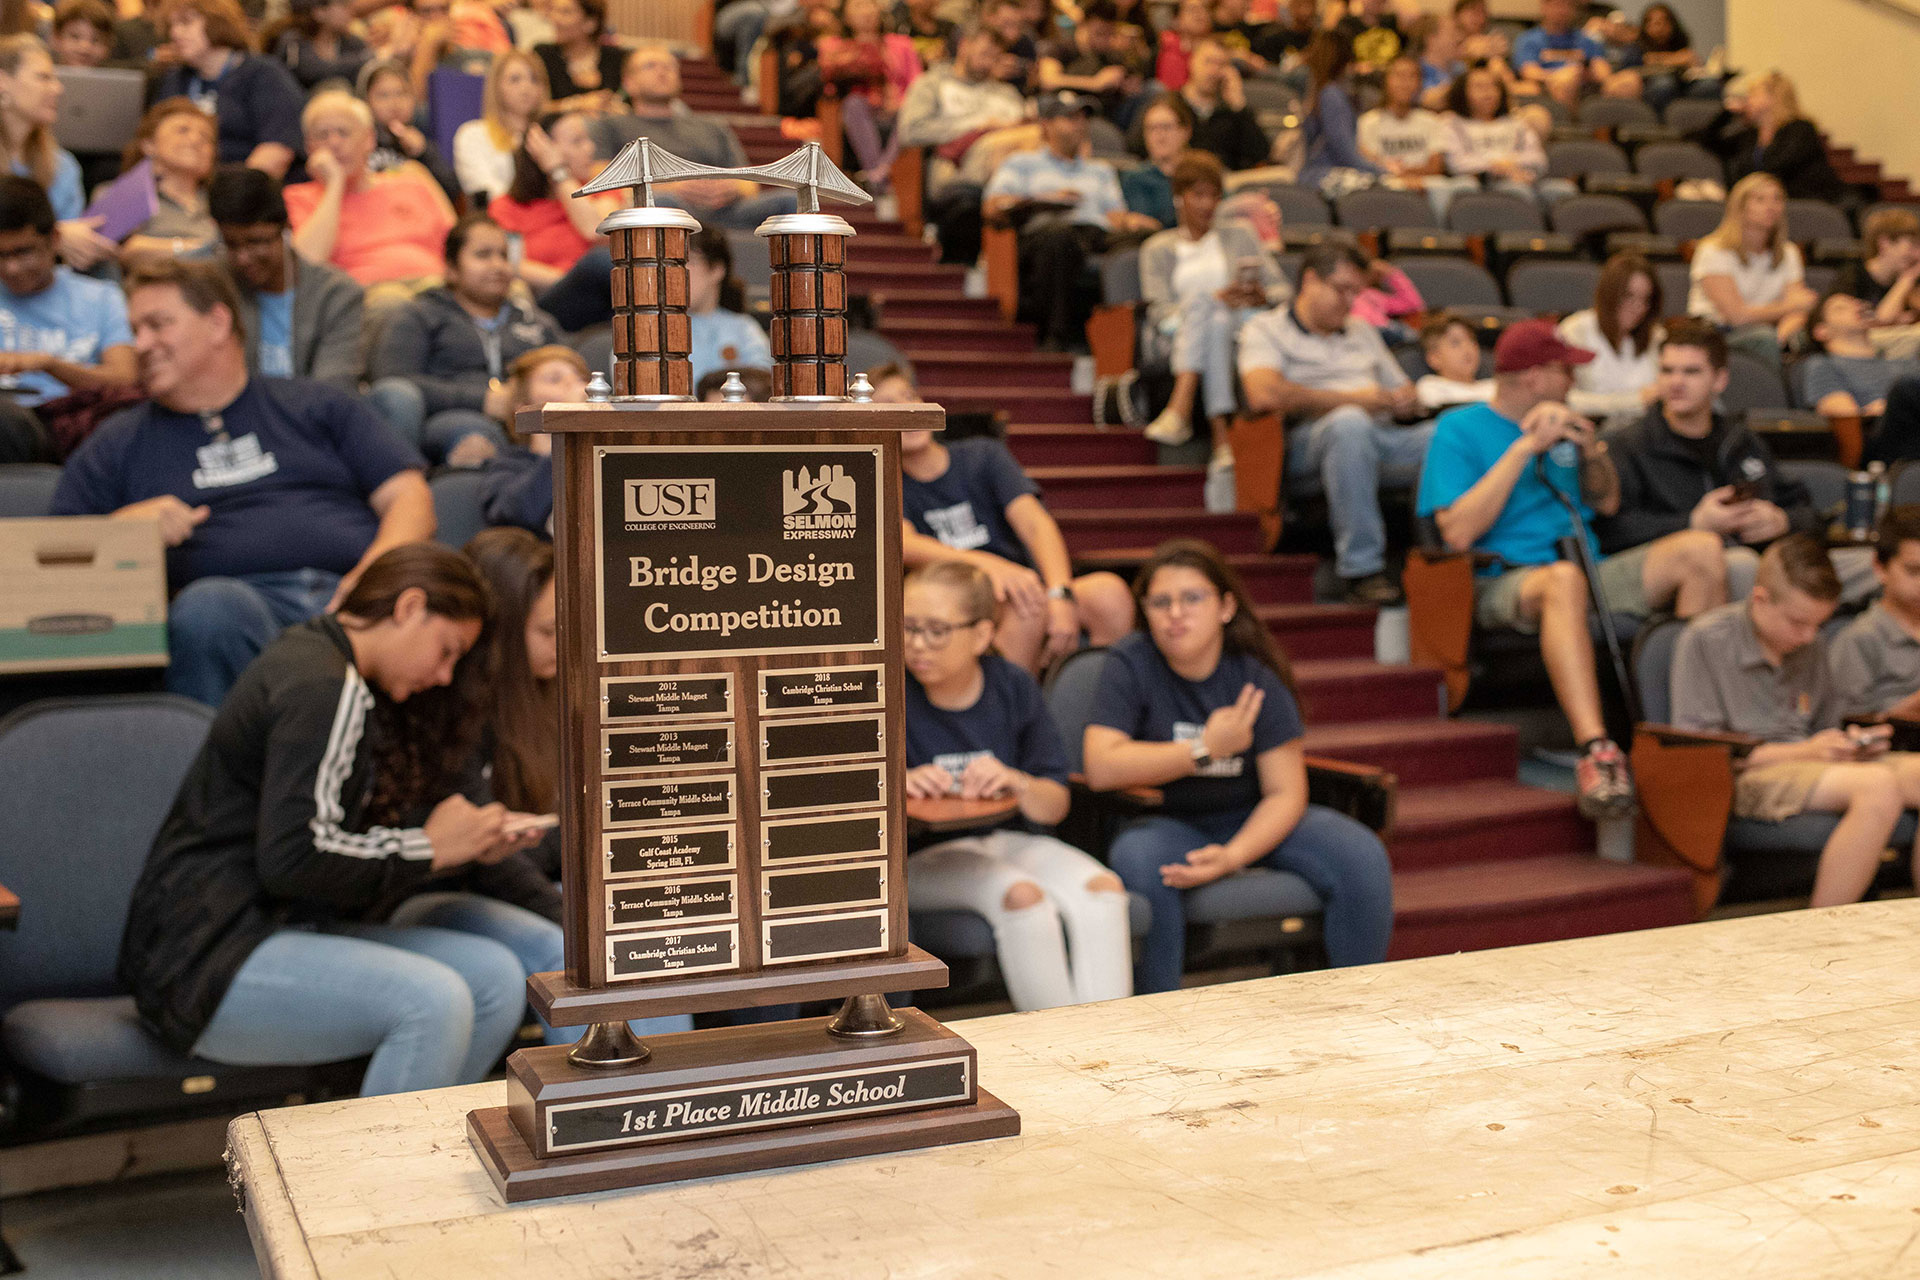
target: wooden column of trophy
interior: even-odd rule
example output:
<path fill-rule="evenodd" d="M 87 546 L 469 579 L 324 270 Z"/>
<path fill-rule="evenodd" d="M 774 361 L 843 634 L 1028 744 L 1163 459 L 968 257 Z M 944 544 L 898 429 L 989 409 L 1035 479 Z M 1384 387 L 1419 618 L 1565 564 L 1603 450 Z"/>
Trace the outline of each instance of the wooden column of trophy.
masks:
<path fill-rule="evenodd" d="M 884 994 L 945 985 L 946 966 L 906 942 L 898 433 L 944 424 L 937 405 L 886 406 L 846 397 L 843 249 L 854 229 L 817 206 L 820 195 L 867 200 L 812 144 L 766 169 L 717 170 L 688 163 L 639 139 L 581 192 L 634 187 L 636 207 L 611 214 L 616 398 L 527 412 L 522 428 L 553 433 L 561 715 L 560 802 L 567 971 L 529 979 L 532 1006 L 555 1026 L 590 1025 L 578 1045 L 520 1050 L 508 1059 L 508 1105 L 469 1113 L 469 1138 L 507 1201 L 624 1187 L 1015 1134 L 1019 1116 L 978 1085 L 973 1048 L 917 1009 L 889 1010 Z M 690 403 L 685 304 L 688 214 L 652 206 L 652 182 L 718 175 L 797 187 L 802 211 L 763 224 L 773 257 L 775 403 Z M 635 1039 L 625 1019 L 843 998 L 838 1016 Z"/>

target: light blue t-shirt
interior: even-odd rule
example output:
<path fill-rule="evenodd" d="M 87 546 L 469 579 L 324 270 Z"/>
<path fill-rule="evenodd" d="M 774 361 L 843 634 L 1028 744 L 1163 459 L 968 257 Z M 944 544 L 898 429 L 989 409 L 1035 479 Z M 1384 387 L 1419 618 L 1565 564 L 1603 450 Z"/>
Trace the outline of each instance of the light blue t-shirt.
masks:
<path fill-rule="evenodd" d="M 715 307 L 712 311 L 690 314 L 692 380 L 696 384 L 708 373 L 716 370 L 731 371 L 755 368 L 771 370 L 772 360 L 768 337 L 755 320 L 741 313 Z"/>
<path fill-rule="evenodd" d="M 56 148 L 53 178 L 47 192 L 57 220 L 64 221 L 80 218 L 83 214 L 85 205 L 81 168 L 75 157 L 64 149 Z M 14 176 L 33 177 L 30 167 L 23 161 L 16 161 L 11 168 Z"/>
<path fill-rule="evenodd" d="M 1126 206 L 1115 168 L 1102 160 L 1084 159 L 1062 160 L 1050 150 L 1044 148 L 1011 154 L 995 171 L 984 190 L 984 200 L 1005 195 L 1039 200 L 1063 189 L 1075 191 L 1080 197 L 1068 216 L 1071 221 L 1107 228 L 1109 215 L 1126 210 Z"/>
<path fill-rule="evenodd" d="M 294 376 L 291 345 L 293 292 L 289 289 L 280 293 L 258 295 L 259 320 L 258 373 L 263 376 L 287 378 Z"/>
<path fill-rule="evenodd" d="M 1423 518 L 1452 505 L 1493 468 L 1521 434 L 1520 425 L 1485 403 L 1456 408 L 1440 415 L 1425 457 L 1417 493 L 1417 514 Z M 1543 565 L 1559 559 L 1558 540 L 1572 532 L 1570 519 L 1563 504 L 1546 488 L 1534 463 L 1523 469 L 1495 523 L 1474 543 L 1474 550 L 1498 555 L 1509 567 Z M 1558 446 L 1546 456 L 1546 472 L 1555 488 L 1575 499 L 1595 560 L 1602 554 L 1592 530 L 1593 514 L 1580 496 L 1577 458 L 1557 458 Z M 1481 569 L 1482 574 L 1498 574 L 1503 568 L 1497 565 Z"/>
<path fill-rule="evenodd" d="M 45 352 L 75 364 L 96 365 L 106 348 L 133 343 L 124 296 L 117 285 L 76 274 L 65 266 L 55 267 L 53 284 L 38 294 L 20 298 L 0 285 L 0 351 Z M 30 372 L 18 375 L 17 384 L 22 391 L 17 403 L 31 406 L 67 394 L 70 389 L 48 373 Z"/>
<path fill-rule="evenodd" d="M 1576 29 L 1557 35 L 1549 33 L 1542 27 L 1536 26 L 1524 32 L 1515 39 L 1512 47 L 1513 63 L 1516 67 L 1535 65 L 1546 67 L 1558 65 L 1565 60 L 1542 61 L 1542 53 L 1549 51 L 1562 53 L 1578 52 L 1589 62 L 1606 57 L 1606 50 L 1600 43 Z"/>

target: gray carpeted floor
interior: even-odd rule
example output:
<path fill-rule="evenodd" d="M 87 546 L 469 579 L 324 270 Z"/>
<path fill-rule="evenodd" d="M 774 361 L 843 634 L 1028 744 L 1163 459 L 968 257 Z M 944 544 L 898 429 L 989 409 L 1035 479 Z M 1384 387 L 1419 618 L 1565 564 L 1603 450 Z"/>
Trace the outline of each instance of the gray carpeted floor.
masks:
<path fill-rule="evenodd" d="M 253 1280 L 259 1275 L 246 1229 L 223 1172 L 209 1171 L 136 1180 L 109 1186 L 53 1192 L 6 1201 L 0 1207 L 0 1226 L 25 1267 L 24 1280 Z"/>

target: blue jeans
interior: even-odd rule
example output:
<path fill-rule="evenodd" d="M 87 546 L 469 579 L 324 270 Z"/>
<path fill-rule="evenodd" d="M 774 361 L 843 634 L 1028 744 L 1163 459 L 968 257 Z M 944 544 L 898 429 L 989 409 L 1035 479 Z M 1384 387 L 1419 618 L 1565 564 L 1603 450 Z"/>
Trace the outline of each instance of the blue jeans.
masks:
<path fill-rule="evenodd" d="M 490 939 L 439 928 L 354 924 L 319 933 L 289 928 L 271 935 L 244 962 L 192 1051 L 214 1061 L 240 1065 L 308 1065 L 372 1055 L 360 1089 L 364 1097 L 482 1081 L 513 1039 L 525 1007 L 525 969 L 509 949 Z"/>
<path fill-rule="evenodd" d="M 1329 961 L 1335 967 L 1381 962 L 1386 956 L 1393 916 L 1389 861 L 1381 841 L 1362 824 L 1331 809 L 1309 805 L 1293 831 L 1276 847 L 1252 865 L 1290 872 L 1304 879 L 1324 902 L 1323 930 Z M 1149 899 L 1153 918 L 1135 969 L 1135 992 L 1145 993 L 1178 989 L 1183 969 L 1185 930 L 1184 890 L 1168 887 L 1161 879 L 1160 868 L 1183 860 L 1192 849 L 1227 841 L 1240 829 L 1250 810 L 1176 816 L 1160 814 L 1137 820 L 1122 831 L 1111 847 L 1109 863 L 1128 889 Z"/>
<path fill-rule="evenodd" d="M 439 461 L 469 435 L 484 435 L 503 450 L 509 445 L 502 425 L 481 411 L 470 409 L 447 409 L 429 415 L 424 394 L 412 380 L 400 377 L 387 377 L 374 382 L 365 395 L 375 412 L 411 445 L 427 454 L 431 460 Z"/>
<path fill-rule="evenodd" d="M 1246 320 L 1260 313 L 1257 309 L 1228 307 L 1211 294 L 1203 293 L 1190 298 L 1181 305 L 1170 365 L 1174 374 L 1200 373 L 1204 411 L 1209 419 L 1231 416 L 1239 406 L 1236 356 L 1238 335 Z"/>
<path fill-rule="evenodd" d="M 526 975 L 564 969 L 563 933 L 560 926 L 527 909 L 495 899 L 469 893 L 441 892 L 418 895 L 403 902 L 391 915 L 389 924 L 430 926 L 436 930 L 452 930 L 495 940 L 513 952 Z M 640 1037 L 692 1030 L 691 1015 L 682 1014 L 632 1020 L 629 1025 Z M 585 1025 L 555 1028 L 542 1021 L 546 1044 L 572 1044 L 586 1032 Z"/>
<path fill-rule="evenodd" d="M 1416 483 L 1435 424 L 1430 422 L 1404 427 L 1381 422 L 1359 407 L 1348 404 L 1294 428 L 1285 461 L 1290 480 L 1317 477 L 1327 500 L 1335 541 L 1337 573 L 1349 580 L 1381 572 L 1385 566 L 1386 532 L 1379 501 L 1380 485 L 1410 486 Z"/>
<path fill-rule="evenodd" d="M 754 47 L 771 20 L 770 7 L 764 0 L 736 0 L 716 13 L 713 19 L 713 34 L 732 43 L 734 51 L 733 78 L 741 85 L 747 85 L 752 78 Z"/>
<path fill-rule="evenodd" d="M 167 690 L 216 707 L 251 661 L 287 628 L 322 613 L 339 584 L 339 575 L 315 568 L 229 577 L 206 577 L 193 581 L 172 599 L 168 612 L 170 661 L 165 680 Z"/>

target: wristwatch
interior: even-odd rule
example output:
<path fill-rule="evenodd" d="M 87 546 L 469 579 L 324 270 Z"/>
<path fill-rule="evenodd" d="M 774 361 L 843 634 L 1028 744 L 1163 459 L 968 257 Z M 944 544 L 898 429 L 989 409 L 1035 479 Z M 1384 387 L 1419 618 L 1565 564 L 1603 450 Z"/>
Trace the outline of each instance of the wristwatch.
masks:
<path fill-rule="evenodd" d="M 1047 596 L 1050 600 L 1072 600 L 1072 592 L 1070 586 L 1062 584 L 1048 589 Z"/>
<path fill-rule="evenodd" d="M 1190 755 L 1197 769 L 1203 768 L 1210 763 L 1212 758 L 1203 738 L 1197 737 L 1190 741 Z"/>
<path fill-rule="evenodd" d="M 548 176 L 551 183 L 558 184 L 570 180 L 571 175 L 568 169 L 562 164 L 549 171 Z"/>

